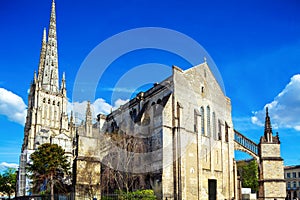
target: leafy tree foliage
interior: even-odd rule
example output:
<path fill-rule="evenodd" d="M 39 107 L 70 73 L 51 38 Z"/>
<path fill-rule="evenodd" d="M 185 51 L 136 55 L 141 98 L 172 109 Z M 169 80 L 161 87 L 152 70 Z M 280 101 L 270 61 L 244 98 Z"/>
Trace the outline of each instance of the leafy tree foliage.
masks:
<path fill-rule="evenodd" d="M 251 188 L 252 192 L 257 192 L 258 190 L 258 165 L 256 161 L 254 160 L 253 160 L 249 162 L 243 161 L 238 162 L 238 172 L 240 176 L 242 183 L 242 187 Z"/>
<path fill-rule="evenodd" d="M 11 194 L 15 193 L 16 183 L 17 174 L 15 169 L 11 168 L 9 168 L 2 174 L 0 174 L 0 191 L 6 193 L 9 197 L 10 200 Z"/>
<path fill-rule="evenodd" d="M 68 177 L 70 179 L 70 164 L 65 153 L 64 149 L 56 144 L 45 143 L 39 146 L 35 152 L 31 154 L 30 158 L 31 162 L 28 164 L 27 169 L 30 175 L 29 176 L 32 181 L 32 192 L 35 193 L 43 194 L 51 192 L 51 199 L 54 199 L 54 188 L 59 192 L 67 192 L 66 185 Z"/>

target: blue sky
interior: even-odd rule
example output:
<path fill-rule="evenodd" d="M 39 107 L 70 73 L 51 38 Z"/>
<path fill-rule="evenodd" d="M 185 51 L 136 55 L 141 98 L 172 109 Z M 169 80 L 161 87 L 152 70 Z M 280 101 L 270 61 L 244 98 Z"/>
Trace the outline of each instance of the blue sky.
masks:
<path fill-rule="evenodd" d="M 166 0 L 162 1 L 154 0 L 101 1 L 91 0 L 82 1 L 74 0 L 56 0 L 57 28 L 59 64 L 60 77 L 66 72 L 68 95 L 71 101 L 74 80 L 78 70 L 86 57 L 99 43 L 116 34 L 130 29 L 142 27 L 161 27 L 178 31 L 192 38 L 202 45 L 214 60 L 222 76 L 225 86 L 227 96 L 231 98 L 234 127 L 256 142 L 263 133 L 264 109 L 268 104 L 274 133 L 278 131 L 282 144 L 282 155 L 286 165 L 300 164 L 300 120 L 299 116 L 300 110 L 300 3 L 296 0 L 281 1 L 277 0 L 263 1 L 256 0 L 232 1 L 182 1 Z M 34 0 L 2 0 L 0 4 L 0 65 L 1 69 L 0 78 L 0 165 L 17 164 L 23 138 L 23 125 L 24 115 L 27 103 L 27 93 L 35 69 L 37 71 L 43 28 L 48 28 L 50 14 L 51 0 L 38 1 Z M 117 98 L 111 103 L 112 88 L 125 72 L 137 65 L 154 62 L 170 66 L 174 64 L 186 70 L 190 65 L 184 60 L 170 53 L 161 51 L 148 49 L 148 50 L 132 52 L 119 58 L 106 70 L 96 94 L 95 110 L 106 112 L 126 100 L 126 91 L 120 91 Z M 204 60 L 199 56 L 199 64 Z M 124 99 L 116 102 L 118 98 Z"/>

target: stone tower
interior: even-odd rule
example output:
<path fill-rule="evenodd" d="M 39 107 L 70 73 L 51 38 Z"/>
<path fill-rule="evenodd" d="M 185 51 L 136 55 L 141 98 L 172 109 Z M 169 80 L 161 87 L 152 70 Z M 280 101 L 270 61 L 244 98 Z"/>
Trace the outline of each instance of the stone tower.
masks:
<path fill-rule="evenodd" d="M 26 164 L 29 160 L 31 154 L 36 150 L 39 145 L 46 143 L 51 143 L 60 145 L 65 151 L 72 162 L 73 154 L 73 138 L 75 134 L 75 129 L 72 119 L 70 122 L 67 114 L 67 101 L 65 74 L 62 77 L 61 83 L 59 86 L 58 59 L 56 25 L 55 2 L 53 0 L 51 12 L 49 29 L 47 38 L 46 33 L 46 29 L 44 29 L 43 34 L 38 71 L 37 75 L 35 71 L 33 79 L 30 87 L 30 91 L 28 97 L 28 107 L 26 121 L 24 129 L 24 136 L 20 159 L 17 195 L 20 196 L 26 195 L 30 187 L 29 182 L 25 176 L 26 172 L 25 170 Z"/>
<path fill-rule="evenodd" d="M 259 179 L 259 192 L 258 199 L 271 200 L 281 200 L 285 199 L 286 195 L 285 187 L 284 172 L 283 160 L 280 155 L 280 142 L 278 134 L 274 137 L 273 135 L 270 118 L 268 112 L 268 108 L 266 108 L 265 127 L 264 134 L 265 135 L 261 137 L 259 145 L 260 168 Z"/>

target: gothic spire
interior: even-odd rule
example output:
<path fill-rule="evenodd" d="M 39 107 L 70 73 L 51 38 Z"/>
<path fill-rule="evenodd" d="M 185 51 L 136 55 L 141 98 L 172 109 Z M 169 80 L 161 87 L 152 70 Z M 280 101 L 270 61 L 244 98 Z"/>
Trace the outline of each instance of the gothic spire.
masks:
<path fill-rule="evenodd" d="M 34 75 L 33 82 L 35 85 L 37 81 L 36 71 L 34 71 Z"/>
<path fill-rule="evenodd" d="M 74 122 L 73 111 L 71 111 L 70 122 L 70 124 L 74 124 Z"/>
<path fill-rule="evenodd" d="M 49 91 L 54 92 L 58 92 L 59 85 L 58 82 L 58 60 L 57 47 L 56 26 L 55 1 L 54 3 L 54 0 L 52 2 L 52 7 L 51 12 L 49 29 L 48 34 L 48 39 L 46 48 L 45 59 L 43 74 L 42 84 L 43 88 Z"/>
<path fill-rule="evenodd" d="M 90 106 L 90 102 L 89 100 L 87 104 L 86 115 L 86 123 L 92 124 L 92 114 Z"/>
<path fill-rule="evenodd" d="M 92 136 L 92 114 L 90 105 L 90 101 L 89 100 L 87 104 L 86 115 L 86 119 L 85 123 L 86 135 L 88 136 Z"/>
<path fill-rule="evenodd" d="M 264 135 L 267 142 L 272 142 L 273 136 L 272 128 L 271 126 L 271 122 L 268 111 L 268 107 L 266 107 L 266 111 L 265 124 Z"/>
<path fill-rule="evenodd" d="M 40 58 L 38 72 L 38 81 L 41 81 L 43 77 L 44 65 L 45 61 L 46 47 L 46 28 L 44 28 L 43 32 L 42 43 L 40 55 Z"/>

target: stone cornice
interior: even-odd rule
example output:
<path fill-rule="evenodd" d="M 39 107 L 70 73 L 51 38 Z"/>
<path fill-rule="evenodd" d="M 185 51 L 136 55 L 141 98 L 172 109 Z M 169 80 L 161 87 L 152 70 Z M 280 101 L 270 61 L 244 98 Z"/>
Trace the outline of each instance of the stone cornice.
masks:
<path fill-rule="evenodd" d="M 258 182 L 263 182 L 261 183 L 266 182 L 286 182 L 285 179 L 265 179 L 261 180 L 258 180 Z"/>
<path fill-rule="evenodd" d="M 100 158 L 94 157 L 83 156 L 79 156 L 75 159 L 78 161 L 82 161 L 95 162 L 101 163 L 102 162 L 98 159 Z"/>
<path fill-rule="evenodd" d="M 262 157 L 261 160 L 264 161 L 268 160 L 273 161 L 282 161 L 284 160 L 280 157 Z"/>

